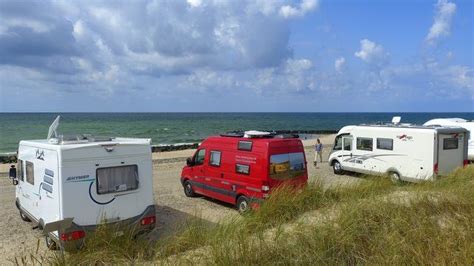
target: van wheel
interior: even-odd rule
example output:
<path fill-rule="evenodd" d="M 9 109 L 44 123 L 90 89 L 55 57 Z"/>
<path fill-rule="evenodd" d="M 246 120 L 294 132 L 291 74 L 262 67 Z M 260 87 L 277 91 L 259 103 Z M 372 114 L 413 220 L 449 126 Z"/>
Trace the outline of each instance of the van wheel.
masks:
<path fill-rule="evenodd" d="M 236 207 L 239 212 L 240 213 L 242 214 L 248 212 L 250 208 L 249 201 L 247 197 L 245 196 L 240 196 L 237 200 Z"/>
<path fill-rule="evenodd" d="M 334 175 L 335 174 L 339 175 L 343 174 L 343 172 L 341 164 L 340 165 L 339 161 L 334 161 L 333 166 Z"/>
<path fill-rule="evenodd" d="M 398 184 L 402 182 L 402 181 L 399 174 L 396 172 L 392 172 L 390 173 L 389 174 L 390 178 L 392 182 Z"/>
<path fill-rule="evenodd" d="M 47 248 L 50 250 L 58 250 L 58 247 L 55 241 L 51 239 L 51 236 L 50 238 L 47 234 L 47 236 L 45 236 L 45 240 Z"/>
<path fill-rule="evenodd" d="M 23 211 L 20 210 L 20 217 L 23 221 L 27 222 L 31 222 L 31 220 L 25 215 Z"/>
<path fill-rule="evenodd" d="M 196 195 L 192 187 L 191 182 L 187 181 L 185 181 L 183 185 L 185 195 L 188 197 L 195 197 Z"/>

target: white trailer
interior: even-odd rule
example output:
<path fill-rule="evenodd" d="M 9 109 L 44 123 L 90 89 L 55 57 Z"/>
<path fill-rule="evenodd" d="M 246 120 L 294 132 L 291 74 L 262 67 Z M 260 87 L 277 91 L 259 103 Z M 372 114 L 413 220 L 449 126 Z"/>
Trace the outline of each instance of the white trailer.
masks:
<path fill-rule="evenodd" d="M 395 181 L 401 180 L 413 182 L 433 179 L 439 175 L 445 175 L 457 168 L 467 164 L 467 132 L 464 128 L 444 127 L 432 127 L 392 124 L 372 125 L 344 126 L 337 134 L 332 152 L 329 157 L 329 164 L 333 167 L 334 173 L 341 174 L 345 171 L 379 175 L 389 175 Z"/>
<path fill-rule="evenodd" d="M 18 170 L 16 192 L 16 203 L 22 219 L 26 221 L 33 221 L 45 234 L 48 248 L 77 248 L 82 245 L 84 237 L 102 223 L 113 224 L 119 235 L 124 227 L 132 227 L 138 233 L 150 231 L 154 228 L 156 220 L 153 192 L 152 173 L 152 164 L 150 139 L 116 138 L 102 138 L 80 135 L 73 138 L 60 137 L 41 140 L 24 140 L 19 143 L 18 158 Z"/>
<path fill-rule="evenodd" d="M 433 119 L 428 121 L 423 125 L 426 126 L 439 126 L 437 127 L 447 126 L 462 127 L 468 130 L 469 131 L 468 152 L 468 160 L 473 161 L 474 161 L 474 121 L 468 121 L 464 119 L 460 118 L 436 118 L 438 119 Z"/>

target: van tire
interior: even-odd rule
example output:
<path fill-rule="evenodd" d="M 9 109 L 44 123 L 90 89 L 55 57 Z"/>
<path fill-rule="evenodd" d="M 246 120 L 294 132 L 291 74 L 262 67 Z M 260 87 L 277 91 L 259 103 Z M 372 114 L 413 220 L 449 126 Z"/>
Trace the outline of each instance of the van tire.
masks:
<path fill-rule="evenodd" d="M 249 199 L 245 196 L 242 195 L 237 198 L 236 207 L 236 208 L 240 214 L 243 214 L 249 211 L 250 210 L 250 206 Z"/>
<path fill-rule="evenodd" d="M 390 178 L 393 183 L 398 184 L 402 183 L 402 181 L 399 174 L 396 172 L 390 172 L 389 175 Z"/>
<path fill-rule="evenodd" d="M 184 194 L 188 197 L 196 197 L 196 194 L 193 189 L 190 181 L 186 180 L 183 184 Z"/>
<path fill-rule="evenodd" d="M 20 217 L 23 221 L 27 222 L 31 222 L 31 221 L 27 215 L 22 211 L 20 209 Z"/>
<path fill-rule="evenodd" d="M 50 235 L 46 235 L 45 237 L 45 241 L 46 245 L 49 250 L 58 250 L 58 246 L 56 242 L 50 237 L 48 236 Z"/>
<path fill-rule="evenodd" d="M 339 161 L 336 160 L 332 163 L 334 174 L 340 175 L 343 174 L 344 170 L 343 172 L 342 167 Z"/>

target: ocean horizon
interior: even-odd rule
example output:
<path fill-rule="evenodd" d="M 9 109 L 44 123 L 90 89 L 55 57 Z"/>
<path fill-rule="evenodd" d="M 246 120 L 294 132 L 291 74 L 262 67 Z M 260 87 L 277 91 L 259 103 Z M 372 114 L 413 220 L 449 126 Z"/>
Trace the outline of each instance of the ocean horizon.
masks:
<path fill-rule="evenodd" d="M 0 116 L 0 153 L 6 153 L 15 152 L 20 140 L 46 138 L 49 127 L 57 115 L 62 115 L 58 132 L 65 135 L 80 134 L 90 134 L 104 136 L 151 138 L 154 145 L 199 142 L 208 136 L 236 130 L 284 130 L 307 131 L 336 131 L 346 125 L 369 123 L 390 122 L 393 116 L 402 116 L 402 123 L 421 124 L 433 118 L 444 118 L 457 117 L 469 120 L 474 120 L 474 112 L 334 112 L 216 112 L 60 112 L 56 113 L 48 112 L 2 112 Z"/>

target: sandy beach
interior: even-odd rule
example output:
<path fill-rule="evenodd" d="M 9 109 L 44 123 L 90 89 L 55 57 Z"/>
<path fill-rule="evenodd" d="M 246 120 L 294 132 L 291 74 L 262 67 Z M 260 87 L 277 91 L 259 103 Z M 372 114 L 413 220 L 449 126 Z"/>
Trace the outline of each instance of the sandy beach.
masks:
<path fill-rule="evenodd" d="M 239 216 L 232 206 L 202 197 L 198 198 L 186 198 L 182 190 L 182 186 L 179 181 L 181 170 L 185 163 L 185 159 L 193 154 L 195 150 L 181 150 L 168 152 L 153 153 L 154 187 L 155 202 L 157 207 L 157 226 L 152 235 L 155 240 L 172 233 L 178 226 L 188 219 L 197 217 L 211 224 L 226 219 Z M 33 230 L 31 223 L 22 222 L 14 203 L 15 195 L 15 187 L 11 185 L 7 177 L 9 165 L 0 165 L 0 200 L 2 208 L 0 208 L 0 253 L 4 254 L 0 259 L 0 265 L 11 263 L 15 257 L 25 256 L 36 252 L 38 244 L 38 254 L 46 254 L 51 251 L 46 250 L 44 239 L 39 230 Z M 349 176 L 335 176 L 326 161 L 332 146 L 334 135 L 321 135 L 320 138 L 324 146 L 323 164 L 317 170 L 313 165 L 315 139 L 304 140 L 305 152 L 307 157 L 310 182 L 319 179 L 324 186 L 349 182 L 356 182 L 360 179 Z"/>

